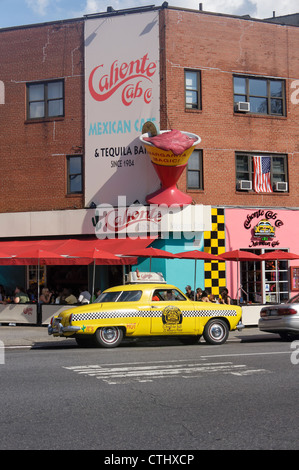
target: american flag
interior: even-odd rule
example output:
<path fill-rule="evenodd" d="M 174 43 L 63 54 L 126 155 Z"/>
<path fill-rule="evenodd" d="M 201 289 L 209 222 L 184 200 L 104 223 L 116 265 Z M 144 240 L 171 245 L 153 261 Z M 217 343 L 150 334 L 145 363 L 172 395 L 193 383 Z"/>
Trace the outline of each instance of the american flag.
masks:
<path fill-rule="evenodd" d="M 255 192 L 273 192 L 271 184 L 270 172 L 271 166 L 271 157 L 261 156 L 253 156 L 254 168 L 254 188 Z"/>

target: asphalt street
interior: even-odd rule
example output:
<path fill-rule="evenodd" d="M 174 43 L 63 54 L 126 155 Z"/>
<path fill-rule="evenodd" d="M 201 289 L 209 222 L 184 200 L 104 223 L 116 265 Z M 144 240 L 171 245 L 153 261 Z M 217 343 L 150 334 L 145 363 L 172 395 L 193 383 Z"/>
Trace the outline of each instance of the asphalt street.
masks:
<path fill-rule="evenodd" d="M 0 449 L 101 450 L 107 456 L 116 451 L 152 450 L 162 452 L 166 451 L 232 450 L 236 449 L 281 450 L 298 449 L 299 427 L 295 402 L 298 388 L 298 362 L 291 343 L 282 342 L 277 335 L 262 334 L 255 328 L 233 333 L 226 345 L 210 346 L 203 342 L 197 345 L 183 345 L 176 339 L 148 340 L 126 343 L 115 349 L 78 348 L 74 340 L 56 339 L 48 337 L 46 328 L 1 327 L 0 339 L 5 344 L 3 362 L 0 366 L 1 389 Z"/>

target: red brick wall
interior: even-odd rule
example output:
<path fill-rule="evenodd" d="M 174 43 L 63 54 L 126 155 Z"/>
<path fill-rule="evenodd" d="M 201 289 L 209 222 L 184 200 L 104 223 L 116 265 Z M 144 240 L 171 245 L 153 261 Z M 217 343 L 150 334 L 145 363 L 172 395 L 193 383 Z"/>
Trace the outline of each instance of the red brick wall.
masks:
<path fill-rule="evenodd" d="M 291 96 L 294 91 L 291 87 L 292 82 L 299 79 L 299 58 L 298 53 L 299 29 L 291 26 L 283 26 L 261 22 L 169 8 L 161 10 L 161 19 L 165 18 L 165 28 L 162 20 L 160 24 L 161 58 L 161 128 L 177 128 L 201 135 L 204 160 L 204 190 L 189 192 L 197 203 L 216 205 L 273 206 L 299 207 L 299 105 L 292 104 Z M 82 195 L 66 196 L 66 155 L 84 154 L 84 78 L 83 21 L 74 20 L 21 28 L 0 30 L 0 79 L 5 84 L 5 104 L 0 104 L 0 185 L 1 191 L 0 212 L 54 210 L 84 206 L 84 199 Z M 235 187 L 235 153 L 237 151 L 284 153 L 288 155 L 289 193 L 258 194 L 236 192 Z M 286 78 L 287 117 L 237 115 L 233 110 L 233 73 Z M 26 121 L 26 82 L 51 79 L 65 78 L 65 117 L 35 123 Z M 184 68 L 199 69 L 202 75 L 202 111 L 185 111 L 184 98 Z M 186 171 L 179 180 L 179 187 L 186 191 Z"/>
<path fill-rule="evenodd" d="M 83 152 L 84 133 L 83 102 L 84 90 L 83 21 L 71 21 L 16 29 L 0 30 L 0 79 L 5 84 L 5 104 L 0 105 L 0 161 L 1 187 L 0 212 L 29 211 L 83 207 L 83 195 L 66 196 L 66 156 Z M 63 78 L 65 85 L 65 117 L 37 122 L 26 122 L 26 82 L 52 79 Z"/>
<path fill-rule="evenodd" d="M 201 145 L 204 157 L 204 190 L 189 192 L 197 203 L 216 205 L 276 206 L 299 207 L 299 105 L 292 104 L 291 95 L 295 90 L 290 88 L 292 82 L 299 79 L 299 58 L 298 54 L 299 28 L 270 24 L 259 21 L 244 20 L 196 12 L 167 9 L 161 12 L 161 19 L 165 14 L 166 34 L 166 75 L 162 80 L 166 85 L 167 106 L 161 110 L 162 128 L 177 128 L 199 134 L 202 139 Z M 288 155 L 289 185 L 289 193 L 258 194 L 237 192 L 235 188 L 235 151 L 283 153 Z M 242 73 L 281 78 L 286 79 L 287 116 L 283 117 L 239 115 L 233 112 L 233 73 Z M 201 69 L 202 83 L 202 111 L 185 111 L 184 94 L 184 68 Z M 181 189 L 186 190 L 186 171 L 178 182 Z"/>

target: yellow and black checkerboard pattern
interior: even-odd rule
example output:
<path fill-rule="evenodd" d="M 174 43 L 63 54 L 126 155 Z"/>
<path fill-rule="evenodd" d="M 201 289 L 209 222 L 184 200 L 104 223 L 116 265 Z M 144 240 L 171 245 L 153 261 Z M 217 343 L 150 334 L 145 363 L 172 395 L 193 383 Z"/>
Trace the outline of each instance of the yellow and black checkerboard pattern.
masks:
<path fill-rule="evenodd" d="M 225 252 L 225 231 L 224 208 L 211 208 L 212 230 L 204 232 L 204 251 L 212 254 L 219 255 Z M 205 290 L 208 292 L 218 296 L 222 288 L 226 286 L 226 282 L 225 261 L 205 261 L 204 265 L 205 279 Z"/>

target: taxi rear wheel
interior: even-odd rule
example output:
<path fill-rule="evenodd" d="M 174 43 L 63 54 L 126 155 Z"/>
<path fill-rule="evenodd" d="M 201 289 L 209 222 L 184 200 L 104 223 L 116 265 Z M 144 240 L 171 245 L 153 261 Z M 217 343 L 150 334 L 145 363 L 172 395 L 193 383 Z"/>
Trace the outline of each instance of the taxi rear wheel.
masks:
<path fill-rule="evenodd" d="M 210 344 L 219 345 L 225 343 L 228 337 L 229 333 L 229 328 L 227 324 L 224 320 L 220 319 L 213 319 L 209 320 L 205 327 L 203 334 L 205 341 Z"/>
<path fill-rule="evenodd" d="M 102 327 L 97 330 L 95 334 L 95 341 L 96 345 L 101 347 L 110 348 L 117 347 L 121 342 L 123 338 L 123 331 L 121 328 L 117 327 Z"/>

